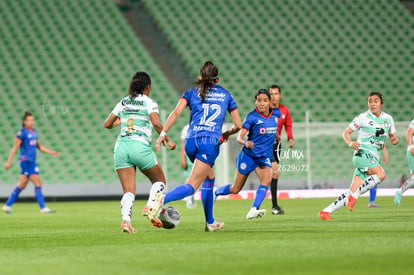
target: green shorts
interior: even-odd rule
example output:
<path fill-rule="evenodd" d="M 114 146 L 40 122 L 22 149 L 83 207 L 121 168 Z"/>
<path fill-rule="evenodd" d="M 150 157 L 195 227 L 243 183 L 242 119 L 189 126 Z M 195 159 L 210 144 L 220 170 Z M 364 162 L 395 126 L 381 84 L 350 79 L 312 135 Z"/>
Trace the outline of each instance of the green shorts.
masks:
<path fill-rule="evenodd" d="M 374 156 L 371 152 L 363 150 L 358 150 L 354 155 L 352 160 L 355 167 L 356 167 L 354 171 L 354 176 L 358 176 L 359 177 L 363 180 L 365 180 L 368 176 L 366 173 L 368 169 L 369 168 L 373 168 L 381 165 L 380 164 L 379 159 Z"/>
<path fill-rule="evenodd" d="M 115 170 L 129 167 L 133 166 L 137 167 L 141 170 L 145 170 L 149 169 L 153 167 L 158 164 L 156 156 L 149 145 L 144 143 L 144 142 L 134 140 L 128 141 L 116 142 L 114 150 L 114 162 Z"/>
<path fill-rule="evenodd" d="M 414 156 L 410 154 L 412 153 L 411 152 L 409 148 L 407 151 L 407 158 L 409 167 L 411 174 L 414 174 Z"/>

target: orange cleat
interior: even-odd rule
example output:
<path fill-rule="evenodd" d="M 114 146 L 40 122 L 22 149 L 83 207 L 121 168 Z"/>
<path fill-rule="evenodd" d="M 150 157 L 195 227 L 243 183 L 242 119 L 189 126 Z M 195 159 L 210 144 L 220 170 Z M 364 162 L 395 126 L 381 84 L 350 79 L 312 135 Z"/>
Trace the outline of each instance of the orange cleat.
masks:
<path fill-rule="evenodd" d="M 323 220 L 332 220 L 330 216 L 330 213 L 328 212 L 324 212 L 322 209 L 319 213 L 319 217 Z"/>
<path fill-rule="evenodd" d="M 355 198 L 351 195 L 349 195 L 348 198 L 347 206 L 351 212 L 352 210 L 353 212 L 353 209 L 357 199 Z"/>
<path fill-rule="evenodd" d="M 122 222 L 121 228 L 122 232 L 129 233 L 136 233 L 136 230 L 131 226 L 132 225 L 126 222 Z"/>

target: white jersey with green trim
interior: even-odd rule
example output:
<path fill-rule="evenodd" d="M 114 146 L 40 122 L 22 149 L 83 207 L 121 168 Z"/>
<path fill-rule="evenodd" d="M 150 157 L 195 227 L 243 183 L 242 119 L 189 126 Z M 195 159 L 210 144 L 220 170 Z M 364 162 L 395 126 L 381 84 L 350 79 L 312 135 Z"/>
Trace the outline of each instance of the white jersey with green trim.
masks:
<path fill-rule="evenodd" d="M 354 118 L 354 119 L 348 127 L 354 131 L 358 131 L 358 138 L 357 142 L 361 143 L 360 147 L 361 149 L 369 151 L 375 155 L 379 159 L 380 154 L 379 153 L 383 147 L 387 136 L 388 135 L 396 133 L 395 125 L 392 116 L 382 111 L 378 117 L 368 110 Z"/>
<path fill-rule="evenodd" d="M 150 120 L 149 115 L 154 112 L 159 113 L 159 109 L 157 103 L 152 99 L 145 95 L 140 95 L 132 99 L 128 96 L 122 99 L 116 106 L 111 113 L 116 116 L 121 118 L 121 131 L 118 137 L 118 141 L 132 140 L 139 140 L 151 145 L 152 137 L 152 130 L 153 126 Z"/>

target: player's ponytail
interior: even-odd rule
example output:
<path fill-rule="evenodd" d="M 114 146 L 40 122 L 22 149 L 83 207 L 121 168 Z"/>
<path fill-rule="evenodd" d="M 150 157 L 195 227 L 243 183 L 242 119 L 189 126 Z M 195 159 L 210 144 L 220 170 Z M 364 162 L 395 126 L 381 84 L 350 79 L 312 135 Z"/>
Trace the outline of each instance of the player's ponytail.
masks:
<path fill-rule="evenodd" d="M 22 125 L 24 128 L 24 121 L 25 121 L 27 117 L 32 116 L 34 115 L 30 112 L 29 111 L 25 111 L 22 119 Z"/>
<path fill-rule="evenodd" d="M 151 79 L 149 75 L 145 72 L 136 72 L 133 76 L 133 77 L 129 85 L 129 96 L 132 100 L 133 99 L 139 95 L 142 95 L 146 87 L 151 84 Z"/>
<path fill-rule="evenodd" d="M 195 83 L 199 86 L 199 95 L 202 101 L 203 102 L 204 102 L 207 95 L 208 91 L 212 84 L 216 83 L 218 78 L 218 69 L 214 64 L 214 63 L 210 61 L 206 61 L 203 65 L 200 70 L 200 75 L 198 79 Z"/>

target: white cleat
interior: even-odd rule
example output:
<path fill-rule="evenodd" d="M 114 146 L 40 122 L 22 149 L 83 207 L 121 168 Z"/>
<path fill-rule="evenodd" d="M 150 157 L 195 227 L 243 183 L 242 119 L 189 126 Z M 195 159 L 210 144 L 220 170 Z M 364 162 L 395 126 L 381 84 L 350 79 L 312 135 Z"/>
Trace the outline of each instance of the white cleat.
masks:
<path fill-rule="evenodd" d="M 143 214 L 143 216 L 147 216 L 147 217 L 151 222 L 151 223 L 154 227 L 161 228 L 162 224 L 161 220 L 159 220 L 158 216 L 163 204 L 163 192 L 157 192 L 154 196 L 154 200 L 151 207 L 149 209 L 148 207 L 144 208 Z M 147 208 L 147 210 L 145 214 L 144 212 Z"/>
<path fill-rule="evenodd" d="M 254 206 L 253 209 L 252 207 L 248 213 L 247 212 L 246 218 L 249 220 L 251 220 L 263 217 L 266 213 L 266 210 L 264 209 L 256 209 Z"/>
<path fill-rule="evenodd" d="M 2 211 L 7 214 L 12 214 L 12 210 L 11 207 L 10 207 L 6 205 L 5 204 L 2 208 Z"/>
<path fill-rule="evenodd" d="M 48 208 L 49 207 L 45 207 L 41 209 L 40 212 L 40 213 L 45 214 L 51 214 L 56 213 L 56 211 Z"/>
<path fill-rule="evenodd" d="M 216 221 L 212 224 L 210 224 L 206 223 L 205 230 L 207 232 L 212 232 L 223 229 L 224 225 L 224 222 L 220 222 Z"/>

